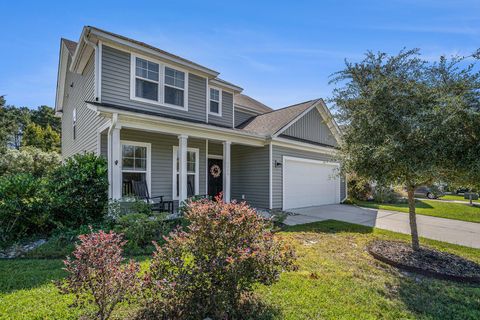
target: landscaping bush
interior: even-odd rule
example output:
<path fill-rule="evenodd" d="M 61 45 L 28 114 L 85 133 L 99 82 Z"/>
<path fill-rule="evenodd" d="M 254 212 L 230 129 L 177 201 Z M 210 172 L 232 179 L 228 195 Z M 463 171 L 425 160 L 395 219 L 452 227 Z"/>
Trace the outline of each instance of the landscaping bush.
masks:
<path fill-rule="evenodd" d="M 106 160 L 91 153 L 79 154 L 67 159 L 64 164 L 56 169 L 49 177 L 49 184 L 48 184 L 51 202 L 50 207 L 51 213 L 55 222 L 59 227 L 76 227 L 100 221 L 104 218 L 105 208 L 108 202 L 108 189 L 107 166 Z"/>
<path fill-rule="evenodd" d="M 33 147 L 23 147 L 19 150 L 13 149 L 7 149 L 0 157 L 0 176 L 10 174 L 27 173 L 37 177 L 44 177 L 55 169 L 61 165 L 61 156 L 56 152 L 45 152 L 40 149 Z"/>
<path fill-rule="evenodd" d="M 138 281 L 137 274 L 139 270 L 139 265 L 131 260 L 128 264 L 121 264 L 125 260 L 122 256 L 125 241 L 122 240 L 122 236 L 112 232 L 107 233 L 100 231 L 98 232 L 79 236 L 81 243 L 77 245 L 73 254 L 73 259 L 69 257 L 64 263 L 68 275 L 66 280 L 56 283 L 61 293 L 65 294 L 74 293 L 76 305 L 83 307 L 89 305 L 95 308 L 95 317 L 102 320 L 109 318 L 114 310 L 115 306 L 120 302 L 127 300 L 136 292 Z"/>
<path fill-rule="evenodd" d="M 269 229 L 270 223 L 262 219 L 255 210 L 243 203 L 224 203 L 220 201 L 205 200 L 190 202 L 185 214 L 189 224 L 185 232 L 178 228 L 170 234 L 163 246 L 157 245 L 149 270 L 146 274 L 142 292 L 144 297 L 145 309 L 159 318 L 203 319 L 209 317 L 216 319 L 236 319 L 248 317 L 243 307 L 248 300 L 253 287 L 256 283 L 271 284 L 276 281 L 282 271 L 293 269 L 294 253 L 285 243 L 273 236 Z"/>
<path fill-rule="evenodd" d="M 379 185 L 376 185 L 374 191 L 374 198 L 375 202 L 382 203 L 396 203 L 398 199 L 398 195 L 395 192 L 393 188 Z"/>
<path fill-rule="evenodd" d="M 348 184 L 347 182 L 348 190 L 348 194 L 351 198 L 359 200 L 366 200 L 370 199 L 373 195 L 373 191 L 371 186 L 369 182 L 367 180 L 363 179 L 360 178 L 355 175 L 350 175 L 348 178 Z"/>
<path fill-rule="evenodd" d="M 128 214 L 119 217 L 113 229 L 115 232 L 123 234 L 128 241 L 125 248 L 126 252 L 131 255 L 146 254 L 152 253 L 154 249 L 152 241 L 162 241 L 162 237 L 167 234 L 171 230 L 169 221 L 165 221 L 166 213 L 152 213 L 149 215 L 142 213 L 134 213 Z"/>
<path fill-rule="evenodd" d="M 38 178 L 26 173 L 10 175 L 0 177 L 0 241 L 4 244 L 21 239 L 27 236 L 31 236 L 49 231 L 52 227 L 51 220 L 44 202 L 46 197 L 45 190 L 46 181 L 42 178 Z"/>

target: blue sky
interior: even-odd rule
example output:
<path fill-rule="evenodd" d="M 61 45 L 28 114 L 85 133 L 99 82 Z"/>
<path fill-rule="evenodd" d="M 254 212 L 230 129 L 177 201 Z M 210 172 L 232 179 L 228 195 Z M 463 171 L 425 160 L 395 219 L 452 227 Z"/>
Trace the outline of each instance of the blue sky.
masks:
<path fill-rule="evenodd" d="M 91 25 L 143 41 L 221 72 L 221 78 L 243 87 L 245 93 L 275 108 L 319 97 L 330 97 L 333 88 L 328 85 L 329 75 L 343 68 L 344 60 L 359 61 L 367 49 L 395 53 L 404 47 L 410 48 L 419 47 L 426 58 L 435 59 L 442 54 L 469 54 L 480 46 L 480 1 L 423 0 L 343 1 L 234 1 L 127 1 L 15 1 L 1 2 L 2 24 L 0 31 L 0 95 L 6 94 L 7 104 L 34 107 L 44 104 L 53 106 L 54 102 L 60 37 L 77 41 L 83 25 Z"/>

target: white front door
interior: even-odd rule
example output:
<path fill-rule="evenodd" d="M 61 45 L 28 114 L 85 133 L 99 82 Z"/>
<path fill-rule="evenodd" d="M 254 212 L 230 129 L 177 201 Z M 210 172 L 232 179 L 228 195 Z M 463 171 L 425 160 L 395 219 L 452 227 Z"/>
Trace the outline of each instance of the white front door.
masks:
<path fill-rule="evenodd" d="M 340 181 L 337 170 L 339 164 L 335 163 L 298 158 L 288 157 L 283 157 L 283 210 L 311 206 L 340 203 Z"/>

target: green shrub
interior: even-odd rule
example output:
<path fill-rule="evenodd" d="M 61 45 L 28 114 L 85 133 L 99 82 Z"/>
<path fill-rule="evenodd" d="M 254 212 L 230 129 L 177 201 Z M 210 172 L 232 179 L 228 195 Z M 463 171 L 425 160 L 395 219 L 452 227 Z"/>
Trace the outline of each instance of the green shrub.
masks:
<path fill-rule="evenodd" d="M 373 192 L 372 188 L 370 184 L 367 180 L 361 178 L 355 175 L 352 175 L 348 176 L 348 184 L 347 182 L 348 190 L 348 194 L 350 198 L 361 200 L 367 200 L 373 196 Z"/>
<path fill-rule="evenodd" d="M 397 194 L 395 192 L 391 187 L 387 187 L 379 185 L 377 185 L 374 190 L 374 201 L 380 203 L 393 203 L 397 202 L 398 198 Z"/>
<path fill-rule="evenodd" d="M 6 150 L 0 157 L 0 176 L 3 175 L 23 173 L 27 173 L 37 177 L 44 177 L 55 169 L 61 165 L 61 156 L 56 152 L 45 152 L 34 147 L 23 147 L 19 150 L 13 149 Z"/>
<path fill-rule="evenodd" d="M 105 213 L 105 208 L 108 202 L 108 189 L 107 166 L 106 160 L 91 153 L 79 154 L 67 159 L 63 165 L 54 170 L 50 176 L 48 186 L 50 197 L 50 207 L 51 213 L 56 224 L 61 227 L 74 227 L 102 221 Z"/>
<path fill-rule="evenodd" d="M 21 239 L 28 236 L 45 233 L 51 230 L 52 225 L 45 201 L 46 197 L 45 190 L 46 181 L 42 178 L 36 178 L 30 174 L 20 173 L 21 174 L 9 175 L 0 177 L 0 239 L 3 243 Z"/>
<path fill-rule="evenodd" d="M 125 239 L 127 242 L 125 248 L 126 253 L 134 255 L 149 253 L 153 252 L 154 247 L 152 241 L 160 241 L 164 235 L 171 231 L 171 223 L 165 220 L 166 213 L 163 213 L 147 215 L 143 213 L 131 213 L 119 217 L 113 229 L 116 233 L 123 234 Z"/>

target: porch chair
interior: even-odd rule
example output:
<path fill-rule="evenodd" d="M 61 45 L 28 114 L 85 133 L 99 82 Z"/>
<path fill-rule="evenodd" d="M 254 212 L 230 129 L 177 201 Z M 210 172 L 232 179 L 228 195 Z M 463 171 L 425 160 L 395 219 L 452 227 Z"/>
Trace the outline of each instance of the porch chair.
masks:
<path fill-rule="evenodd" d="M 159 196 L 151 197 L 149 193 L 148 188 L 146 181 L 137 181 L 131 180 L 132 185 L 133 193 L 137 198 L 144 200 L 151 205 L 152 210 L 161 212 L 166 211 L 173 213 L 173 201 L 163 201 L 164 196 Z"/>

